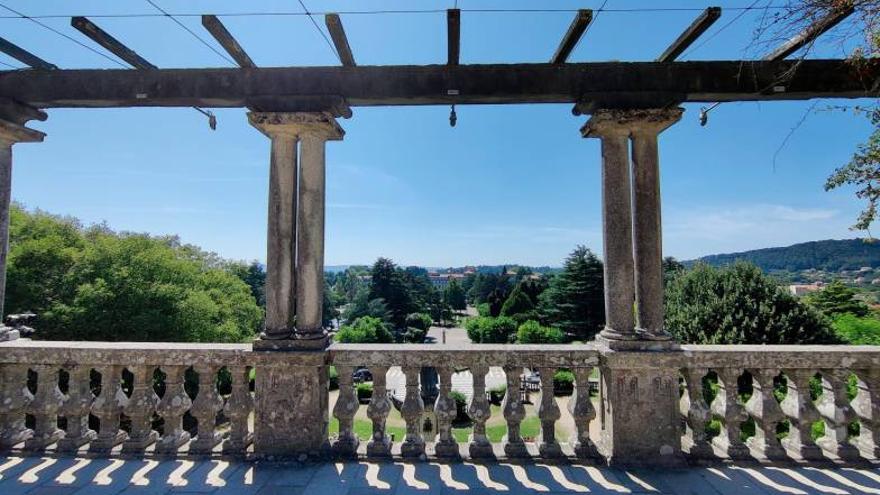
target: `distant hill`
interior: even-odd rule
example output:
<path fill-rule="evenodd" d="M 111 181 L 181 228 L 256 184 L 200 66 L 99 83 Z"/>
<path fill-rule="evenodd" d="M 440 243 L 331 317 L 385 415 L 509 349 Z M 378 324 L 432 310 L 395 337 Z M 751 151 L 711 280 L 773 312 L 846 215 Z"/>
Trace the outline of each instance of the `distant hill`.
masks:
<path fill-rule="evenodd" d="M 802 243 L 784 247 L 767 248 L 735 253 L 710 255 L 688 262 L 702 261 L 714 266 L 727 265 L 739 260 L 749 261 L 766 271 L 778 270 L 797 271 L 813 268 L 828 271 L 852 270 L 862 267 L 880 267 L 880 241 L 867 242 L 863 239 L 847 239 L 843 240 L 825 240 Z"/>

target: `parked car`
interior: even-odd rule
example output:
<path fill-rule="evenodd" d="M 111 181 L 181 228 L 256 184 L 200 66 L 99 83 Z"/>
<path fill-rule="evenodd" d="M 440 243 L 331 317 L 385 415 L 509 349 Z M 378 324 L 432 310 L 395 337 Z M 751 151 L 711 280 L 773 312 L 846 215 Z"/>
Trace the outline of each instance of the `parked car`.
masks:
<path fill-rule="evenodd" d="M 373 378 L 372 374 L 368 369 L 364 368 L 356 369 L 352 374 L 352 378 L 353 382 L 357 383 L 366 382 L 372 382 Z"/>

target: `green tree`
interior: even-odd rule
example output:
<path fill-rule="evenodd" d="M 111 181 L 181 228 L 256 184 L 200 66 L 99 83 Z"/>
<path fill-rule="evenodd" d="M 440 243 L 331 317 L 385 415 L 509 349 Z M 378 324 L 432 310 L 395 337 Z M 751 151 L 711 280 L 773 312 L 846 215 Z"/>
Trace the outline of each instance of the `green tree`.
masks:
<path fill-rule="evenodd" d="M 372 267 L 372 279 L 370 288 L 369 299 L 381 299 L 387 307 L 390 317 L 390 321 L 395 328 L 400 329 L 405 328 L 405 321 L 408 314 L 414 311 L 413 302 L 402 272 L 389 258 L 379 258 Z"/>
<path fill-rule="evenodd" d="M 447 286 L 444 292 L 444 300 L 448 306 L 449 306 L 454 310 L 462 311 L 466 309 L 466 298 L 464 289 L 456 279 L 452 279 Z"/>
<path fill-rule="evenodd" d="M 476 317 L 467 319 L 465 323 L 465 328 L 469 338 L 475 343 L 510 343 L 516 340 L 516 336 L 517 326 L 516 321 L 508 317 Z"/>
<path fill-rule="evenodd" d="M 513 317 L 517 315 L 522 315 L 531 314 L 534 310 L 534 303 L 518 285 L 510 294 L 502 307 L 500 313 L 503 316 Z"/>
<path fill-rule="evenodd" d="M 604 312 L 603 263 L 585 246 L 577 246 L 575 250 L 566 258 L 562 272 L 554 277 L 549 288 L 540 296 L 540 310 L 546 323 L 558 328 L 580 340 L 589 340 L 600 330 L 605 318 Z"/>
<path fill-rule="evenodd" d="M 868 306 L 863 302 L 855 298 L 857 292 L 838 281 L 834 281 L 821 290 L 809 294 L 804 297 L 804 301 L 827 316 L 832 317 L 845 313 L 849 313 L 859 317 L 867 315 L 869 311 Z"/>
<path fill-rule="evenodd" d="M 880 345 L 880 320 L 870 317 L 859 317 L 850 313 L 843 313 L 836 316 L 833 321 L 833 327 L 837 335 L 846 343 L 854 345 Z"/>
<path fill-rule="evenodd" d="M 369 289 L 365 287 L 361 287 L 354 296 L 342 315 L 343 319 L 348 322 L 352 322 L 359 318 L 367 316 L 378 318 L 386 322 L 390 322 L 390 315 L 387 307 L 382 299 L 370 299 L 371 294 Z"/>
<path fill-rule="evenodd" d="M 336 341 L 343 343 L 390 343 L 395 340 L 386 322 L 378 318 L 366 316 L 356 320 L 352 325 L 343 325 L 336 334 Z"/>
<path fill-rule="evenodd" d="M 265 287 L 266 273 L 263 265 L 257 261 L 253 261 L 250 263 L 241 263 L 243 262 L 230 263 L 227 269 L 248 285 L 254 298 L 261 307 L 265 308 Z"/>
<path fill-rule="evenodd" d="M 30 213 L 16 206 L 11 210 L 10 245 L 6 307 L 8 312 L 35 311 L 39 316 L 37 337 L 58 340 L 231 342 L 250 340 L 260 328 L 263 314 L 252 294 L 252 289 L 227 269 L 229 263 L 210 253 L 206 253 L 193 246 L 183 246 L 176 237 L 153 237 L 141 234 L 115 233 L 105 225 L 83 228 L 76 220 L 37 212 Z"/>
<path fill-rule="evenodd" d="M 703 344 L 822 344 L 839 342 L 827 320 L 813 309 L 801 303 L 792 295 L 784 291 L 757 267 L 744 261 L 725 268 L 715 268 L 701 263 L 689 270 L 679 273 L 666 287 L 666 326 L 681 342 Z"/>

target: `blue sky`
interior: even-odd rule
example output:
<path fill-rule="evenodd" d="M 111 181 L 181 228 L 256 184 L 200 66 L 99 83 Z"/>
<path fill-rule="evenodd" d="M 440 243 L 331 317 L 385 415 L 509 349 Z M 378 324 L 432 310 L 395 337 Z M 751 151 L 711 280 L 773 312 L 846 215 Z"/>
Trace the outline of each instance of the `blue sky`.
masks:
<path fill-rule="evenodd" d="M 601 252 L 599 142 L 582 139 L 578 131 L 586 118 L 572 116 L 569 105 L 526 105 L 518 106 L 457 106 L 458 127 L 448 126 L 449 107 L 355 108 L 353 118 L 339 121 L 347 133 L 344 141 L 327 144 L 327 265 L 367 263 L 382 255 L 401 263 L 434 266 L 507 263 L 558 265 L 577 243 Z M 244 109 L 217 109 L 218 129 L 211 132 L 204 117 L 192 109 L 51 109 L 48 121 L 31 123 L 48 134 L 44 144 L 16 144 L 13 198 L 29 207 L 78 217 L 86 223 L 107 221 L 114 229 L 171 234 L 228 258 L 264 260 L 269 141 L 247 123 Z M 831 105 L 859 102 L 828 100 L 808 112 L 811 102 L 734 103 L 713 110 L 708 127 L 698 126 L 699 105 L 687 105 L 683 120 L 660 136 L 665 254 L 680 258 L 857 235 L 848 229 L 862 206 L 849 190 L 824 193 L 824 180 L 871 132 L 867 121 L 847 113 L 822 110 Z M 462 63 L 547 61 L 571 20 L 572 13 L 462 13 Z M 409 15 L 342 15 L 356 60 L 360 65 L 445 63 L 446 55 L 445 13 Z M 652 60 L 691 22 L 698 12 L 608 12 L 601 13 L 569 61 Z M 259 66 L 336 65 L 335 56 L 305 16 L 244 16 L 221 18 Z M 229 64 L 165 17 L 95 18 L 95 22 L 159 67 L 225 67 Z M 114 63 L 24 19 L 0 19 L 1 35 L 63 68 L 116 68 Z M 748 13 L 722 32 L 717 31 L 740 12 L 728 10 L 704 38 L 719 33 L 684 60 L 757 58 L 764 49 L 749 45 L 758 13 Z M 51 14 L 84 15 L 156 12 L 146 1 L 3 0 L 4 4 L 30 15 Z M 299 12 L 298 1 L 154 0 L 172 13 Z M 449 8 L 454 1 L 305 1 L 311 11 Z M 535 1 L 459 0 L 459 8 L 598 8 L 602 1 Z M 745 6 L 751 1 L 609 0 L 606 8 Z M 836 39 L 839 29 L 810 56 L 839 58 L 845 49 Z M 42 21 L 101 51 L 61 17 Z M 196 16 L 180 19 L 216 47 Z M 788 132 L 807 115 L 806 119 L 774 159 Z"/>

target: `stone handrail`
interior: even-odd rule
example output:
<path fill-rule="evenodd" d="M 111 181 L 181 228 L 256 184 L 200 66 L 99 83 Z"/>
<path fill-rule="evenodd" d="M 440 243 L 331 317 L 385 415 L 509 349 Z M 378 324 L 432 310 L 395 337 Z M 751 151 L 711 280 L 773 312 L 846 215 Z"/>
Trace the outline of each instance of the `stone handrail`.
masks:
<path fill-rule="evenodd" d="M 398 451 L 403 458 L 491 458 L 495 456 L 557 458 L 569 453 L 555 437 L 555 427 L 562 413 L 553 397 L 555 370 L 570 369 L 575 377 L 574 395 L 568 402 L 576 432 L 569 444 L 577 458 L 615 462 L 634 458 L 629 452 L 653 453 L 652 461 L 737 459 L 858 461 L 878 458 L 880 446 L 880 348 L 867 346 L 761 346 L 685 345 L 647 351 L 612 350 L 598 345 L 542 345 L 334 344 L 320 352 L 255 352 L 250 344 L 212 344 L 19 341 L 0 342 L 0 449 L 44 450 L 169 455 L 262 455 L 255 440 L 255 428 L 270 436 L 281 427 L 310 424 L 324 435 L 325 453 L 344 458 L 362 455 L 385 459 Z M 540 371 L 541 399 L 536 411 L 541 424 L 537 453 L 529 451 L 519 429 L 527 413 L 519 392 L 524 368 Z M 502 368 L 507 388 L 501 411 L 508 432 L 500 445 L 491 445 L 485 429 L 492 412 L 487 395 L 486 376 L 493 367 Z M 340 393 L 331 414 L 339 421 L 339 435 L 327 435 L 328 416 L 307 418 L 296 410 L 300 400 L 327 400 L 326 379 L 329 364 L 337 367 Z M 458 444 L 451 430 L 457 409 L 452 388 L 453 373 L 469 368 L 473 383 L 466 411 L 474 428 L 469 441 Z M 352 373 L 366 367 L 373 375 L 373 393 L 366 411 L 372 425 L 372 438 L 361 449 L 353 427 L 359 404 Z M 407 434 L 395 446 L 385 428 L 393 404 L 387 392 L 386 372 L 399 366 L 405 379 L 405 395 L 399 406 Z M 314 392 L 304 399 L 281 382 L 259 383 L 268 376 L 283 376 L 292 367 L 315 370 L 325 377 L 305 387 Z M 601 437 L 591 439 L 589 430 L 598 413 L 590 399 L 590 374 L 600 369 Z M 439 382 L 430 395 L 438 397 L 431 410 L 425 407 L 421 379 L 423 368 L 435 368 Z M 261 397 L 280 395 L 291 398 L 290 410 L 259 410 Z M 436 424 L 436 440 L 425 438 L 422 427 L 426 412 Z M 217 386 L 220 373 L 232 386 L 222 392 Z M 251 371 L 257 375 L 256 397 L 249 388 Z M 195 428 L 183 428 L 186 413 L 195 420 Z M 816 439 L 814 424 L 822 421 L 825 431 Z M 744 426 L 754 422 L 754 433 L 745 439 Z M 89 425 L 90 415 L 99 419 L 100 426 Z M 720 433 L 710 439 L 708 424 Z"/>
<path fill-rule="evenodd" d="M 400 446 L 401 455 L 406 458 L 421 458 L 428 454 L 421 427 L 425 410 L 419 378 L 423 366 L 436 368 L 439 378 L 439 389 L 433 410 L 437 423 L 438 439 L 433 445 L 433 454 L 440 458 L 454 459 L 460 457 L 461 449 L 452 434 L 452 422 L 456 415 L 456 403 L 452 396 L 451 378 L 455 369 L 470 368 L 473 379 L 473 392 L 467 411 L 474 424 L 473 433 L 467 447 L 471 458 L 493 458 L 495 454 L 486 434 L 486 423 L 492 413 L 486 395 L 485 377 L 491 367 L 503 368 L 508 388 L 502 408 L 508 431 L 503 443 L 504 454 L 511 458 L 531 457 L 519 429 L 525 415 L 525 409 L 519 393 L 523 368 L 537 369 L 541 375 L 542 400 L 538 410 L 541 427 L 539 456 L 549 459 L 563 457 L 562 449 L 555 437 L 555 424 L 561 416 L 553 392 L 555 371 L 559 368 L 570 368 L 576 377 L 575 397 L 569 402 L 577 432 L 572 442 L 575 453 L 581 457 L 595 457 L 596 449 L 589 437 L 589 423 L 597 416 L 589 395 L 589 375 L 599 363 L 599 354 L 593 345 L 463 345 L 407 344 L 390 346 L 381 344 L 336 344 L 330 347 L 330 356 L 338 371 L 340 392 L 333 414 L 339 421 L 339 437 L 332 445 L 337 455 L 343 457 L 356 456 L 359 441 L 353 430 L 353 420 L 359 404 L 352 382 L 352 373 L 359 367 L 367 367 L 373 375 L 373 392 L 367 412 L 373 427 L 373 434 L 366 450 L 368 456 L 379 458 L 392 456 L 392 443 L 386 432 L 385 423 L 392 406 L 386 392 L 385 376 L 390 366 L 401 366 L 406 379 L 406 395 L 401 408 L 401 414 L 406 422 L 406 435 Z"/>
<path fill-rule="evenodd" d="M 713 345 L 682 345 L 680 353 L 668 353 L 658 359 L 666 366 L 679 366 L 686 386 L 681 401 L 681 412 L 686 424 L 682 445 L 683 452 L 695 459 L 727 458 L 732 459 L 756 458 L 776 461 L 789 459 L 799 461 L 876 459 L 880 451 L 880 348 L 871 346 L 841 346 L 747 345 L 735 346 Z M 711 403 L 705 402 L 704 379 L 711 374 L 717 382 L 717 392 Z M 720 422 L 720 434 L 710 440 L 706 433 L 706 424 L 714 418 Z M 754 435 L 743 441 L 742 428 L 747 421 L 755 422 Z M 820 421 L 824 424 L 824 435 L 813 440 L 813 424 Z M 853 421 L 859 424 L 859 435 L 852 439 L 848 438 L 848 429 Z M 811 396 L 811 381 L 821 386 L 821 392 L 815 402 Z M 780 441 L 776 428 L 788 422 L 788 434 Z M 851 400 L 847 393 L 850 379 L 855 382 L 856 394 Z M 744 383 L 751 386 L 752 392 L 747 399 L 740 393 Z M 780 402 L 775 395 L 783 395 Z M 639 359 L 633 356 L 622 359 Z"/>
<path fill-rule="evenodd" d="M 87 446 L 90 453 L 108 454 L 122 444 L 122 453 L 141 454 L 149 451 L 162 455 L 223 453 L 243 456 L 253 439 L 247 422 L 254 405 L 249 389 L 249 370 L 258 362 L 262 364 L 278 359 L 253 353 L 249 344 L 213 344 L 70 342 L 18 340 L 0 343 L 0 450 L 23 443 L 24 450 L 39 451 L 54 445 L 58 451 L 77 451 Z M 222 367 L 231 374 L 231 393 L 224 403 L 217 389 L 217 376 Z M 192 400 L 184 388 L 184 374 L 190 366 L 198 376 L 198 391 Z M 230 432 L 221 449 L 221 438 L 217 431 L 217 418 L 221 410 L 228 421 Z M 183 427 L 183 417 L 188 412 L 197 422 L 197 433 L 193 439 Z M 165 392 L 160 399 L 154 391 L 155 370 L 161 370 Z M 123 387 L 125 369 L 131 374 L 130 394 L 126 394 Z M 89 414 L 101 420 L 97 432 L 89 427 Z M 153 429 L 155 415 L 163 420 L 162 435 Z M 123 415 L 131 421 L 127 432 L 119 427 Z M 59 429 L 58 416 L 66 418 L 66 430 Z M 33 428 L 25 426 L 26 414 L 33 416 Z M 100 376 L 96 382 L 92 369 Z"/>

